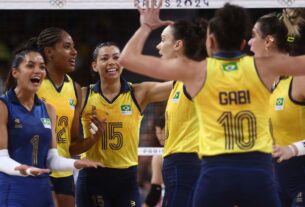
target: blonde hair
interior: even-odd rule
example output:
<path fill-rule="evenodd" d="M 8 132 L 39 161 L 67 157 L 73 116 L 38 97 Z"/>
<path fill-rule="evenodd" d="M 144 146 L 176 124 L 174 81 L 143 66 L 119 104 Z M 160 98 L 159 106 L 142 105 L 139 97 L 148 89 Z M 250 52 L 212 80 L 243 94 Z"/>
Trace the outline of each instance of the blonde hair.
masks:
<path fill-rule="evenodd" d="M 300 8 L 296 8 L 294 9 L 288 8 L 290 9 L 283 9 L 282 16 L 283 23 L 284 23 L 288 31 L 288 36 L 299 37 L 300 37 L 300 28 L 305 25 L 305 10 Z"/>

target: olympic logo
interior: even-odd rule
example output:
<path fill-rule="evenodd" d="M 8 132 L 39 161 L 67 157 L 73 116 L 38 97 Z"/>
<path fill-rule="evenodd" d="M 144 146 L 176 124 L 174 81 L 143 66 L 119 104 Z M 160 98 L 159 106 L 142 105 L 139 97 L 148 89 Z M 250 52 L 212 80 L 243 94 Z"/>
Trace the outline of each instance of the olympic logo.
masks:
<path fill-rule="evenodd" d="M 66 4 L 67 0 L 49 0 L 50 4 L 55 7 L 62 7 Z"/>
<path fill-rule="evenodd" d="M 287 6 L 291 6 L 295 1 L 296 0 L 278 0 L 280 4 L 285 4 Z"/>

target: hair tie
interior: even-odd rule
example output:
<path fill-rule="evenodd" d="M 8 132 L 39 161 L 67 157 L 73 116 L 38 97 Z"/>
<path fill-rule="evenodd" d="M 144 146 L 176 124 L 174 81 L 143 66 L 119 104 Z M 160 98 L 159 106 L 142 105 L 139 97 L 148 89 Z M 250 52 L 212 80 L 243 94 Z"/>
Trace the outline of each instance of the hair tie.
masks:
<path fill-rule="evenodd" d="M 295 37 L 291 36 L 288 36 L 287 38 L 287 42 L 292 43 L 295 41 Z"/>

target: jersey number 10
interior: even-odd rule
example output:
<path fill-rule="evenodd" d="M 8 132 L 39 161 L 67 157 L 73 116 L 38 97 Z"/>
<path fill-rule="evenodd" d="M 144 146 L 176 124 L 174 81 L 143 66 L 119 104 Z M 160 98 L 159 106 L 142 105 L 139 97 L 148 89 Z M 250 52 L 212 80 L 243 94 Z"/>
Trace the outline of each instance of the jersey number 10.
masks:
<path fill-rule="evenodd" d="M 233 150 L 235 145 L 237 145 L 239 149 L 246 150 L 253 148 L 255 144 L 255 141 L 257 137 L 257 131 L 256 118 L 254 114 L 250 111 L 240 111 L 234 116 L 233 117 L 232 112 L 225 112 L 221 115 L 217 121 L 222 125 L 224 129 L 225 143 L 225 149 L 228 150 Z M 247 137 L 244 137 L 246 133 Z"/>

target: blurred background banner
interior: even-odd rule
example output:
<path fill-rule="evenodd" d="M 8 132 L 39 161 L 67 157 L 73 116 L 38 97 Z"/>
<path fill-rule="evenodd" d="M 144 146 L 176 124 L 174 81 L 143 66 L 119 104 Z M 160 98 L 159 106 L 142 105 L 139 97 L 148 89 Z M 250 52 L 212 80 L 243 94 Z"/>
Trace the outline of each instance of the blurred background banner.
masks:
<path fill-rule="evenodd" d="M 0 9 L 134 9 L 134 4 L 132 0 L 0 0 Z M 207 8 L 205 9 L 213 8 L 217 8 L 222 7 L 224 3 L 228 2 L 242 6 L 248 8 L 272 8 L 295 7 L 303 7 L 305 4 L 305 0 L 163 0 L 163 8 L 174 9 L 182 9 Z M 141 6 L 145 6 L 145 0 L 136 0 Z"/>

